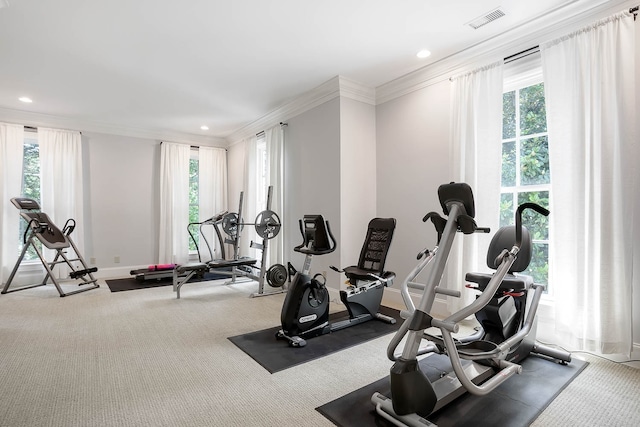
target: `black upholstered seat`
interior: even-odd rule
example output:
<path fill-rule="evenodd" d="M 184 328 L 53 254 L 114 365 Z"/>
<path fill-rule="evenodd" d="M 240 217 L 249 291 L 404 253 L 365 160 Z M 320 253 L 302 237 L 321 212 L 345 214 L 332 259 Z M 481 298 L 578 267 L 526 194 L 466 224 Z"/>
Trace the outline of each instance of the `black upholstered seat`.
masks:
<path fill-rule="evenodd" d="M 344 273 L 353 285 L 358 280 L 363 280 L 372 279 L 371 274 L 385 278 L 395 274 L 391 272 L 385 272 L 384 269 L 386 259 L 397 221 L 393 218 L 374 218 L 369 223 L 366 236 L 357 265 L 344 268 Z"/>
<path fill-rule="evenodd" d="M 522 226 L 522 243 L 516 260 L 511 267 L 508 274 L 504 278 L 498 290 L 507 290 L 520 291 L 524 290 L 533 283 L 533 278 L 527 275 L 517 274 L 527 269 L 531 260 L 532 252 L 532 244 L 530 234 L 526 228 Z M 492 239 L 487 252 L 487 266 L 494 270 L 497 268 L 496 259 L 504 250 L 511 250 L 516 240 L 515 226 L 506 226 L 499 229 Z M 467 282 L 477 283 L 480 290 L 484 290 L 491 279 L 493 275 L 488 273 L 479 273 L 474 272 L 466 274 L 465 278 Z"/>

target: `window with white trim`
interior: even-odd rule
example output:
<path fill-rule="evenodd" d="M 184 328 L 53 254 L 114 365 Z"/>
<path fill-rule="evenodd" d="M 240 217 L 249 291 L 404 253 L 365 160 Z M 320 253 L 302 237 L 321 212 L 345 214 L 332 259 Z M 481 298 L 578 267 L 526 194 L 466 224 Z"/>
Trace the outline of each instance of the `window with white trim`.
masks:
<path fill-rule="evenodd" d="M 36 132 L 32 131 L 26 130 L 24 135 L 22 180 L 21 191 L 21 197 L 33 199 L 41 206 L 41 187 L 40 164 L 38 137 Z M 18 254 L 23 250 L 24 244 L 24 237 L 27 226 L 27 222 L 21 219 L 19 223 L 18 248 Z M 33 247 L 29 247 L 24 259 L 27 260 L 36 260 L 38 257 Z M 41 250 L 41 244 L 39 240 L 33 241 Z"/>
<path fill-rule="evenodd" d="M 509 84 L 505 83 L 505 91 L 503 95 L 502 175 L 501 179 L 500 226 L 513 224 L 516 206 L 526 202 L 533 202 L 549 209 L 549 198 L 551 190 L 551 179 L 549 166 L 548 139 L 544 87 L 541 74 L 539 71 Z M 546 293 L 551 292 L 548 279 L 549 261 L 549 218 L 525 210 L 523 221 L 531 233 L 533 244 L 533 255 L 529 268 L 523 273 L 533 276 L 536 283 L 547 284 Z"/>
<path fill-rule="evenodd" d="M 266 209 L 268 193 L 268 179 L 267 175 L 268 171 L 268 158 L 266 146 L 266 139 L 263 133 L 258 136 L 256 144 L 256 201 L 256 210 L 259 212 Z"/>
<path fill-rule="evenodd" d="M 199 151 L 193 147 L 190 152 L 189 173 L 189 223 L 198 223 L 199 221 Z M 189 253 L 197 253 L 200 235 L 197 228 L 194 227 L 194 230 L 191 230 L 193 238 L 189 237 Z"/>

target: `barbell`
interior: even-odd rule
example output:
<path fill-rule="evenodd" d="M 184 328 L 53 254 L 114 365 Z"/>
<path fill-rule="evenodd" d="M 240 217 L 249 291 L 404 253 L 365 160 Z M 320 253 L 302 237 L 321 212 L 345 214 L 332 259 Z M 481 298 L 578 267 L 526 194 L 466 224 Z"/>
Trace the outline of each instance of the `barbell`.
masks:
<path fill-rule="evenodd" d="M 258 236 L 264 239 L 271 239 L 277 236 L 281 228 L 281 223 L 279 217 L 274 211 L 268 210 L 264 210 L 257 214 L 254 223 L 248 223 L 242 222 L 237 213 L 227 213 L 222 218 L 222 228 L 231 238 L 235 239 L 238 234 L 238 227 L 240 227 L 240 232 L 245 225 L 253 225 Z"/>

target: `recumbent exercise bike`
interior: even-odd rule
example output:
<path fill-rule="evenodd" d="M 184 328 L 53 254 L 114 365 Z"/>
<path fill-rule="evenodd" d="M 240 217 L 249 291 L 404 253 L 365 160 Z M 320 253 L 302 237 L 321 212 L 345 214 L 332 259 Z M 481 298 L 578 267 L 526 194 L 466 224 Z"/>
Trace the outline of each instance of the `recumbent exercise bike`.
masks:
<path fill-rule="evenodd" d="M 422 221 L 432 220 L 438 234 L 438 245 L 431 251 L 425 250 L 417 257 L 422 261 L 409 273 L 400 290 L 408 310 L 400 314 L 406 319 L 388 346 L 387 357 L 395 362 L 390 371 L 391 398 L 375 392 L 371 399 L 381 417 L 399 426 L 434 426 L 425 418 L 468 391 L 475 395 L 486 395 L 513 375 L 521 373 L 522 367 L 518 364 L 532 353 L 538 354 L 565 364 L 571 361 L 570 353 L 543 345 L 535 341 L 537 308 L 545 285 L 534 283 L 532 277 L 519 274 L 528 267 L 532 253 L 531 235 L 522 224 L 522 211 L 529 209 L 546 216 L 549 211 L 534 203 L 521 204 L 516 210 L 515 225 L 500 228 L 491 241 L 487 256 L 487 266 L 496 271 L 492 274 L 468 273 L 465 280 L 476 285 L 468 285 L 480 293 L 473 302 L 443 319 L 436 319 L 431 312 L 436 295 L 460 297 L 460 292 L 439 286 L 456 233 L 490 232 L 485 228 L 477 227 L 474 219 L 475 211 L 472 190 L 466 183 L 451 183 L 439 186 L 438 195 L 446 219 L 432 211 Z M 421 370 L 416 357 L 430 353 L 447 354 L 454 372 L 431 382 Z M 453 339 L 451 334 L 459 331 L 459 323 L 474 314 L 480 325 L 472 335 Z M 414 306 L 408 291 L 409 287 L 423 291 L 418 307 Z M 433 261 L 425 284 L 417 283 L 415 279 L 427 265 Z M 406 336 L 401 356 L 394 353 Z M 429 328 L 439 328 L 440 334 L 434 336 Z"/>
<path fill-rule="evenodd" d="M 276 333 L 276 339 L 287 339 L 291 347 L 302 347 L 306 345 L 306 339 L 326 334 L 371 320 L 376 319 L 392 324 L 397 320 L 378 312 L 385 287 L 392 285 L 395 273 L 383 270 L 395 227 L 395 218 L 375 218 L 369 222 L 366 238 L 360 254 L 358 265 L 347 267 L 343 270 L 330 266 L 332 270 L 340 273 L 344 272 L 348 279 L 349 288 L 340 291 L 340 298 L 348 310 L 349 318 L 335 323 L 329 323 L 329 293 L 325 285 L 326 278 L 321 274 L 310 275 L 311 260 L 314 255 L 323 255 L 333 252 L 336 248 L 336 243 L 328 222 L 320 215 L 306 215 L 299 222 L 303 242 L 293 250 L 306 255 L 302 271 L 296 272 L 282 307 L 281 318 L 282 329 Z"/>

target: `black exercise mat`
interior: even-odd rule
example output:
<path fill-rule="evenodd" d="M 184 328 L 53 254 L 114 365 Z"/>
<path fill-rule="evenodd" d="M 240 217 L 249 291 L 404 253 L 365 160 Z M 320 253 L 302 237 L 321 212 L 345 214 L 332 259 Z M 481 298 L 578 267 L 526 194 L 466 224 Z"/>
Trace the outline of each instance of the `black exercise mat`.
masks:
<path fill-rule="evenodd" d="M 532 355 L 521 363 L 523 370 L 521 374 L 513 376 L 486 396 L 475 396 L 468 393 L 429 417 L 427 419 L 441 427 L 453 426 L 462 427 L 528 426 L 589 363 L 576 359 L 567 365 L 563 365 L 544 358 Z M 375 391 L 389 397 L 390 393 L 389 379 L 386 377 L 317 408 L 319 412 L 339 427 L 390 427 L 394 425 L 377 415 L 374 407 L 370 399 Z M 451 370 L 448 357 L 441 355 L 432 355 L 420 361 L 420 366 L 430 380 L 436 380 L 442 371 Z"/>
<path fill-rule="evenodd" d="M 275 336 L 280 326 L 246 334 L 227 338 L 271 373 L 277 372 L 333 353 L 362 343 L 396 331 L 402 322 L 398 311 L 384 306 L 379 309 L 380 313 L 397 319 L 394 325 L 376 319 L 328 334 L 308 339 L 305 347 L 299 348 L 289 347 L 287 340 L 277 340 Z M 348 317 L 348 313 L 344 311 L 330 315 L 330 322 L 335 322 Z"/>
<path fill-rule="evenodd" d="M 172 285 L 172 277 L 163 278 L 161 279 L 139 280 L 134 277 L 127 278 L 106 280 L 105 281 L 112 292 L 117 292 L 151 288 Z M 203 278 L 192 277 L 188 282 L 206 281 L 226 278 L 230 278 L 230 276 L 216 273 L 212 273 L 206 272 Z"/>

